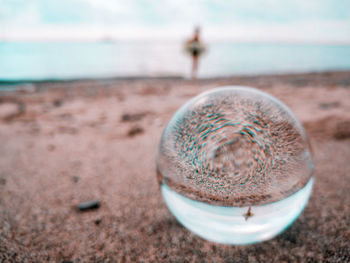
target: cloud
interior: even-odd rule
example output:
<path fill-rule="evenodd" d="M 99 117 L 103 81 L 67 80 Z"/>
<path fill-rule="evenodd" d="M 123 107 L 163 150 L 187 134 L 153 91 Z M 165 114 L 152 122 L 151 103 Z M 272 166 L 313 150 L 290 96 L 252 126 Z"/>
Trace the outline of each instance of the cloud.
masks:
<path fill-rule="evenodd" d="M 212 39 L 259 40 L 274 40 L 337 41 L 350 42 L 350 1 L 338 1 L 336 5 L 332 0 L 287 0 L 283 1 L 275 0 L 247 0 L 243 1 L 209 0 L 118 0 L 0 0 L 0 39 L 24 39 L 29 38 L 36 39 L 41 38 L 58 39 L 73 38 L 94 39 L 109 36 L 119 38 L 146 38 L 150 37 L 165 38 L 183 37 L 191 33 L 193 26 L 198 24 L 203 26 L 205 36 Z"/>

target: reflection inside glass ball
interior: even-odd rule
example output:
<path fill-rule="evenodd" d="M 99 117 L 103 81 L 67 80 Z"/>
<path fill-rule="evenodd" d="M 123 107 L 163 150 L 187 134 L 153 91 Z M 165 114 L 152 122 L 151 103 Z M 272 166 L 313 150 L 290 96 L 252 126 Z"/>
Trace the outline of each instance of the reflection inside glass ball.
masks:
<path fill-rule="evenodd" d="M 252 88 L 230 86 L 208 91 L 190 100 L 177 111 L 169 122 L 164 131 L 160 142 L 157 163 L 158 180 L 161 186 L 163 196 L 170 210 L 181 223 L 192 231 L 207 239 L 222 243 L 237 244 L 246 244 L 258 242 L 271 238 L 282 231 L 296 219 L 305 206 L 311 193 L 313 181 L 312 176 L 313 165 L 308 141 L 303 127 L 288 107 L 274 97 Z"/>

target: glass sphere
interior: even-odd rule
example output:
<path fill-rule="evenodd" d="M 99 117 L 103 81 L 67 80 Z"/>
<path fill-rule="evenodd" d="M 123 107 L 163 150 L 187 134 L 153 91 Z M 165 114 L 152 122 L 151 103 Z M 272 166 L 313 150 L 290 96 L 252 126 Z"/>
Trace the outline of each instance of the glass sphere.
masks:
<path fill-rule="evenodd" d="M 230 244 L 248 244 L 262 241 L 271 238 L 281 232 L 295 220 L 304 208 L 310 196 L 313 183 L 312 174 L 313 166 L 308 139 L 302 126 L 290 109 L 275 97 L 253 88 L 229 86 L 202 93 L 189 101 L 176 112 L 167 125 L 160 140 L 157 162 L 158 180 L 161 186 L 163 197 L 170 210 L 181 223 L 195 233 L 209 240 Z"/>

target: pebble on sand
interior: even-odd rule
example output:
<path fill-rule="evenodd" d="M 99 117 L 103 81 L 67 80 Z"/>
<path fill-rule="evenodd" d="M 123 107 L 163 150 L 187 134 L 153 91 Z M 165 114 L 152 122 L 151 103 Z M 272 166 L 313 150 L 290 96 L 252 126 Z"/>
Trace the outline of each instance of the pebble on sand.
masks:
<path fill-rule="evenodd" d="M 79 181 L 80 177 L 78 176 L 73 176 L 72 179 L 74 183 L 77 183 Z"/>
<path fill-rule="evenodd" d="M 62 106 L 63 102 L 62 100 L 58 99 L 57 99 L 53 101 L 53 105 L 56 107 L 58 107 Z"/>
<path fill-rule="evenodd" d="M 4 178 L 0 178 L 0 185 L 5 185 L 6 183 L 6 179 Z"/>
<path fill-rule="evenodd" d="M 90 201 L 82 202 L 77 206 L 77 207 L 79 211 L 86 211 L 90 210 L 97 209 L 99 208 L 101 204 L 100 201 L 94 200 L 88 200 Z"/>
<path fill-rule="evenodd" d="M 142 119 L 145 115 L 144 113 L 137 113 L 133 114 L 125 113 L 127 114 L 123 114 L 121 119 L 122 119 L 123 122 L 127 122 L 130 121 L 128 122 L 138 121 Z"/>
<path fill-rule="evenodd" d="M 350 138 L 350 120 L 346 120 L 348 121 L 345 121 L 338 123 L 335 130 L 334 135 L 333 137 L 337 140 L 344 140 Z"/>
<path fill-rule="evenodd" d="M 136 136 L 134 135 L 142 134 L 144 132 L 143 128 L 136 126 L 134 127 L 132 127 L 128 132 L 128 136 L 131 137 Z"/>
<path fill-rule="evenodd" d="M 97 219 L 94 221 L 95 225 L 99 225 L 102 221 L 102 219 Z"/>

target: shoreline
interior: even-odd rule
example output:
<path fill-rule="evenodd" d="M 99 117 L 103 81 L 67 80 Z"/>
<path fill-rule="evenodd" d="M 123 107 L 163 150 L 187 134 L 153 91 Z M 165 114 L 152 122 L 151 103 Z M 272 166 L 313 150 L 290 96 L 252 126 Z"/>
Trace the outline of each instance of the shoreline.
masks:
<path fill-rule="evenodd" d="M 92 81 L 96 82 L 101 81 L 130 81 L 143 80 L 147 81 L 154 80 L 173 80 L 196 81 L 226 80 L 237 78 L 250 78 L 273 77 L 287 77 L 310 76 L 323 76 L 333 74 L 343 74 L 347 75 L 350 71 L 350 70 L 326 70 L 324 71 L 317 71 L 295 72 L 268 73 L 262 73 L 240 74 L 234 74 L 226 76 L 202 77 L 194 80 L 181 75 L 145 76 L 141 75 L 137 76 L 117 76 L 113 77 L 79 78 L 71 78 L 61 79 L 57 78 L 39 79 L 20 79 L 16 80 L 10 79 L 0 79 L 0 87 L 8 85 L 24 84 L 31 83 L 38 83 L 42 84 L 49 83 L 61 83 L 87 81 Z"/>

